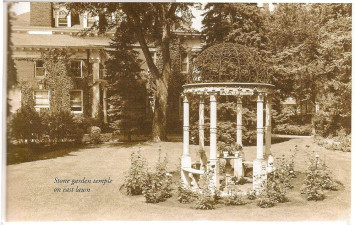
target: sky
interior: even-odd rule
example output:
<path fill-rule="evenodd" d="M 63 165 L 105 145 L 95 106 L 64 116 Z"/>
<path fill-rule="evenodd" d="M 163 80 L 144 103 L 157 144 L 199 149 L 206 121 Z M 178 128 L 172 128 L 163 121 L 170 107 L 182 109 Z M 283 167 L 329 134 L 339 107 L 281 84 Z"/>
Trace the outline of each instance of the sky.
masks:
<path fill-rule="evenodd" d="M 203 18 L 201 14 L 203 13 L 203 10 L 199 10 L 193 7 L 191 8 L 192 12 L 195 18 L 192 19 L 192 27 L 197 30 L 200 31 L 202 30 L 202 20 Z M 12 6 L 11 12 L 12 11 L 15 12 L 17 15 L 25 13 L 30 11 L 30 2 L 20 2 Z M 273 4 L 269 4 L 269 10 L 273 12 L 274 6 Z M 202 3 L 202 7 L 203 6 L 207 3 Z"/>
<path fill-rule="evenodd" d="M 192 12 L 195 17 L 195 18 L 192 19 L 193 24 L 192 25 L 193 28 L 199 31 L 201 31 L 202 27 L 202 23 L 201 22 L 203 17 L 200 15 L 204 12 L 202 10 L 198 10 L 194 8 L 192 8 Z M 15 12 L 18 16 L 19 15 L 30 11 L 30 3 L 28 2 L 20 2 L 12 6 L 11 11 Z"/>

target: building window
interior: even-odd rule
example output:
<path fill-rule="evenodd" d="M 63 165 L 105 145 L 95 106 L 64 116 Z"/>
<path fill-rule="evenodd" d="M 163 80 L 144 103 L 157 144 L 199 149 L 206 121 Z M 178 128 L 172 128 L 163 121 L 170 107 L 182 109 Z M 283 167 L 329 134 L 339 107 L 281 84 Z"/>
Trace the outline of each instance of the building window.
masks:
<path fill-rule="evenodd" d="M 186 73 L 188 72 L 189 62 L 187 53 L 182 53 L 181 58 L 181 72 Z"/>
<path fill-rule="evenodd" d="M 71 68 L 73 76 L 73 77 L 77 77 L 81 78 L 82 76 L 82 61 L 72 61 L 71 64 Z"/>
<path fill-rule="evenodd" d="M 70 103 L 71 111 L 74 113 L 82 113 L 83 111 L 83 91 L 81 90 L 74 90 L 70 92 Z"/>
<path fill-rule="evenodd" d="M 47 90 L 38 90 L 34 91 L 34 97 L 35 107 L 37 111 L 42 111 L 42 109 L 49 109 L 49 91 Z"/>
<path fill-rule="evenodd" d="M 57 18 L 58 22 L 57 23 L 58 27 L 67 27 L 68 25 L 68 18 L 69 14 L 66 11 L 62 10 L 58 12 L 58 16 Z"/>
<path fill-rule="evenodd" d="M 45 76 L 45 72 L 44 63 L 42 60 L 39 60 L 35 62 L 35 77 L 42 78 Z"/>

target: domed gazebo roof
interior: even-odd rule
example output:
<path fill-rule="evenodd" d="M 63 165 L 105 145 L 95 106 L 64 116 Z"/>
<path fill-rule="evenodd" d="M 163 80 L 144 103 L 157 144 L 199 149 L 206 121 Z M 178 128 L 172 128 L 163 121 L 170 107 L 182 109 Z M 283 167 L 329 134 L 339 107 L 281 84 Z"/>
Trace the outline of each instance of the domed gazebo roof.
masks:
<path fill-rule="evenodd" d="M 270 83 L 270 77 L 267 65 L 261 55 L 255 50 L 239 44 L 231 43 L 220 43 L 222 44 L 217 44 L 210 47 L 201 52 L 195 59 L 192 66 L 189 83 L 234 82 L 263 83 Z"/>

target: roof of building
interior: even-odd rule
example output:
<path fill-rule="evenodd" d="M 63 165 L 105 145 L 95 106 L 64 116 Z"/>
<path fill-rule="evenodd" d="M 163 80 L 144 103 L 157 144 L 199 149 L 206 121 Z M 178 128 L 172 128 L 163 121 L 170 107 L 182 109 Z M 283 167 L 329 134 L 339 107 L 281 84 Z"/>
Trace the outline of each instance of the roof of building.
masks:
<path fill-rule="evenodd" d="M 84 47 L 107 47 L 111 41 L 111 39 L 114 35 L 114 31 L 110 31 L 102 35 L 97 34 L 97 30 L 87 32 L 83 28 L 79 26 L 67 27 L 54 27 L 34 26 L 30 26 L 30 12 L 29 12 L 14 16 L 11 20 L 12 24 L 11 41 L 14 47 Z M 188 36 L 197 36 L 201 35 L 198 32 L 178 30 L 176 33 L 177 35 Z"/>
<path fill-rule="evenodd" d="M 25 12 L 27 13 L 20 14 L 13 17 L 11 19 L 12 26 L 29 26 L 30 24 L 30 12 Z"/>
<path fill-rule="evenodd" d="M 73 46 L 77 47 L 98 46 L 108 46 L 111 39 L 107 37 L 79 37 L 67 35 L 58 35 L 54 34 L 50 35 L 46 34 L 40 34 L 18 33 L 11 33 L 11 40 L 14 46 L 52 46 L 60 46 L 69 47 Z"/>

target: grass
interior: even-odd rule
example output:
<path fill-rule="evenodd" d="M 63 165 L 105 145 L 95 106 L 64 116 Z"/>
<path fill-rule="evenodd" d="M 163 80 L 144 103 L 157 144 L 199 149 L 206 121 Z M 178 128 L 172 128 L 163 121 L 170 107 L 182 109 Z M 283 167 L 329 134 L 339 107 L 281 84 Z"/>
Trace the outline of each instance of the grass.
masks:
<path fill-rule="evenodd" d="M 71 144 L 73 143 L 64 143 L 59 145 L 50 147 L 45 147 L 41 145 L 34 145 L 30 146 L 26 145 L 9 145 L 7 149 L 7 165 L 17 164 L 26 162 L 30 162 L 40 160 L 50 159 L 60 157 L 69 156 L 73 152 L 77 151 L 84 148 L 84 146 L 76 145 Z M 89 148 L 86 145 L 85 148 Z"/>
<path fill-rule="evenodd" d="M 191 205 L 185 205 L 178 202 L 176 193 L 167 201 L 156 204 L 146 204 L 143 196 L 126 196 L 121 189 L 125 174 L 130 164 L 130 154 L 138 150 L 140 145 L 142 155 L 147 159 L 149 167 L 154 167 L 158 157 L 158 148 L 162 148 L 162 156 L 167 155 L 169 161 L 168 170 L 172 172 L 179 168 L 182 146 L 182 142 L 170 142 L 154 143 L 146 142 L 129 145 L 113 144 L 105 144 L 89 148 L 79 149 L 61 157 L 16 164 L 7 166 L 7 221 L 83 220 L 204 220 L 281 221 L 350 220 L 350 182 L 351 154 L 346 152 L 336 152 L 327 150 L 318 146 L 309 139 L 292 139 L 281 143 L 273 144 L 271 149 L 275 157 L 283 156 L 290 157 L 293 148 L 296 144 L 299 150 L 295 157 L 295 167 L 298 177 L 291 181 L 295 187 L 287 195 L 289 202 L 278 204 L 274 208 L 264 209 L 257 207 L 255 201 L 250 201 L 244 206 L 225 206 L 221 204 L 217 205 L 216 209 L 206 211 L 191 209 Z M 306 156 L 313 150 L 319 153 L 322 157 L 326 157 L 327 164 L 333 172 L 334 177 L 344 185 L 339 191 L 326 193 L 327 196 L 325 200 L 318 202 L 307 201 L 299 191 L 307 165 Z M 90 193 L 54 193 L 53 188 L 58 187 L 66 188 L 66 184 L 57 184 L 53 182 L 55 177 L 63 179 L 74 179 L 86 177 L 88 179 L 111 178 L 113 182 L 107 185 L 93 185 L 83 184 L 78 186 L 91 188 Z M 245 156 L 247 161 L 253 161 L 256 156 L 256 147 L 244 147 Z M 190 151 L 193 161 L 197 159 L 198 146 L 190 146 Z M 206 147 L 207 155 L 209 155 L 208 147 Z"/>

